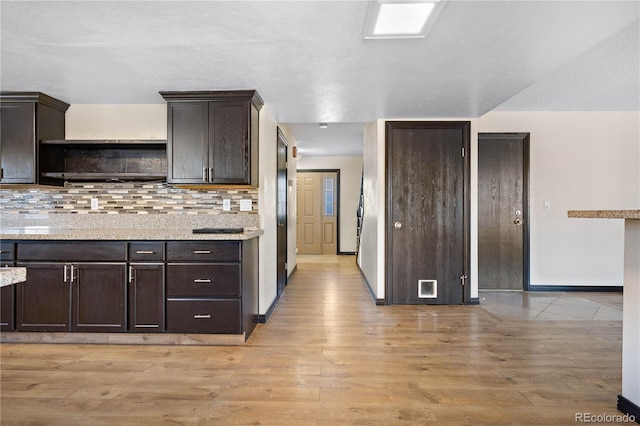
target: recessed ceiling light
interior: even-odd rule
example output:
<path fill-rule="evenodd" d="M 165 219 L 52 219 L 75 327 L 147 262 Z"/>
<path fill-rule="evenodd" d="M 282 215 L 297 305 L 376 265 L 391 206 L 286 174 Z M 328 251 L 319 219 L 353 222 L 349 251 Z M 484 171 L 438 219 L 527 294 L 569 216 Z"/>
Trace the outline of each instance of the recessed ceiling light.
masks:
<path fill-rule="evenodd" d="M 378 0 L 370 3 L 365 24 L 365 38 L 421 38 L 425 37 L 426 31 L 432 21 L 436 11 L 440 8 L 440 0 L 423 1 L 399 0 L 401 1 L 385 0 Z"/>

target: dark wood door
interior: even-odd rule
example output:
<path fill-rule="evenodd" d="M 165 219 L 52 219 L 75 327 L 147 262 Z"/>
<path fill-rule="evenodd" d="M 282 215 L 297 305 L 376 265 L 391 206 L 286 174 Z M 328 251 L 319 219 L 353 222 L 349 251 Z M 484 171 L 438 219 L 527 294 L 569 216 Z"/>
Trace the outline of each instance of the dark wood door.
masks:
<path fill-rule="evenodd" d="M 164 313 L 165 297 L 165 280 L 164 263 L 130 263 L 129 304 L 129 330 L 135 332 L 163 332 L 165 328 L 165 317 Z"/>
<path fill-rule="evenodd" d="M 71 331 L 70 300 L 70 273 L 68 265 L 61 263 L 19 263 L 18 266 L 27 267 L 27 280 L 16 287 L 16 330 L 21 331 Z"/>
<path fill-rule="evenodd" d="M 277 150 L 277 174 L 276 183 L 277 187 L 276 196 L 277 236 L 277 296 L 281 294 L 287 283 L 287 215 L 288 195 L 287 150 L 287 143 L 286 139 L 278 127 L 277 134 L 278 141 Z"/>
<path fill-rule="evenodd" d="M 528 153 L 529 133 L 481 134 L 478 141 L 478 283 L 480 289 L 515 289 L 520 290 L 528 288 L 528 203 L 527 199 Z"/>
<path fill-rule="evenodd" d="M 72 330 L 88 332 L 113 332 L 126 331 L 126 263 L 79 263 L 72 265 L 73 269 L 71 275 L 73 292 L 72 299 L 73 306 L 72 311 Z"/>
<path fill-rule="evenodd" d="M 0 181 L 4 183 L 36 183 L 36 176 L 35 107 L 35 103 L 1 103 L 0 108 L 0 163 L 1 168 Z"/>
<path fill-rule="evenodd" d="M 171 183 L 207 183 L 208 172 L 208 148 L 209 144 L 208 135 L 208 121 L 209 117 L 208 108 L 208 102 L 170 102 L 168 106 L 168 127 L 167 156 L 168 172 L 167 181 Z"/>
<path fill-rule="evenodd" d="M 468 268 L 468 235 L 469 231 L 468 200 L 468 158 L 464 157 L 469 147 L 469 122 L 387 122 L 387 185 L 388 201 L 387 222 L 388 230 L 387 255 L 388 262 L 387 289 L 391 304 L 460 304 L 469 302 L 469 292 L 464 286 Z"/>
<path fill-rule="evenodd" d="M 249 117 L 250 103 L 242 100 L 237 102 L 209 102 L 209 169 L 211 183 L 226 184 L 249 184 L 251 179 L 249 166 L 250 162 Z"/>

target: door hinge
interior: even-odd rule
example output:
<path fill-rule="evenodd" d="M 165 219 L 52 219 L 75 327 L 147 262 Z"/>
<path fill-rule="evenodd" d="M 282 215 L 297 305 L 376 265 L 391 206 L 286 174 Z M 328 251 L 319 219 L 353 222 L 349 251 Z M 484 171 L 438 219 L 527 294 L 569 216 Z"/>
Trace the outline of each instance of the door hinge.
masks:
<path fill-rule="evenodd" d="M 465 149 L 466 148 L 462 147 L 461 152 L 462 157 L 465 157 Z"/>
<path fill-rule="evenodd" d="M 466 283 L 466 279 L 468 278 L 466 274 L 465 276 L 464 274 L 459 277 L 461 281 L 461 285 L 464 287 Z"/>

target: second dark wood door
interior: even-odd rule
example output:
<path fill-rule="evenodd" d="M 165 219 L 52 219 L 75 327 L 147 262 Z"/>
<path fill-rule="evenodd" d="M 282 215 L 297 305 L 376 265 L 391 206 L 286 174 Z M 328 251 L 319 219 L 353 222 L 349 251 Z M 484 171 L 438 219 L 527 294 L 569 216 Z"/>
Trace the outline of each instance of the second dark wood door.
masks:
<path fill-rule="evenodd" d="M 468 184 L 467 177 L 468 163 L 463 155 L 469 150 L 469 122 L 387 122 L 387 177 L 388 201 L 387 222 L 388 230 L 387 253 L 388 259 L 387 290 L 390 294 L 391 304 L 460 304 L 468 302 L 468 291 L 464 291 L 468 254 L 468 216 L 465 210 Z"/>
<path fill-rule="evenodd" d="M 528 244 L 525 240 L 528 223 L 528 215 L 526 183 L 529 133 L 480 133 L 478 143 L 478 282 L 480 289 L 512 289 L 521 290 L 528 286 Z"/>

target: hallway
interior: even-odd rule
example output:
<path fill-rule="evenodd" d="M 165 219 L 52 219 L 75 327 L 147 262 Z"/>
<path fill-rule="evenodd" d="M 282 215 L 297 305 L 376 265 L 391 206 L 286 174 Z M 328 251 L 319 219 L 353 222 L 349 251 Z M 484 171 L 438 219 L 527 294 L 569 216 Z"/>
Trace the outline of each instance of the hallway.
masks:
<path fill-rule="evenodd" d="M 479 306 L 375 306 L 352 256 L 298 256 L 298 267 L 268 323 L 259 325 L 244 347 L 1 344 L 1 425 L 37 422 L 42 424 L 129 425 L 185 424 L 324 425 L 521 424 L 554 425 L 574 424 L 576 413 L 619 414 L 615 408 L 621 384 L 621 321 L 604 320 L 555 320 L 503 319 Z"/>

